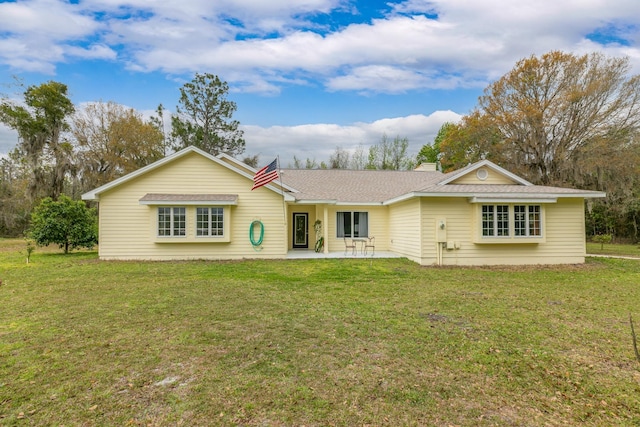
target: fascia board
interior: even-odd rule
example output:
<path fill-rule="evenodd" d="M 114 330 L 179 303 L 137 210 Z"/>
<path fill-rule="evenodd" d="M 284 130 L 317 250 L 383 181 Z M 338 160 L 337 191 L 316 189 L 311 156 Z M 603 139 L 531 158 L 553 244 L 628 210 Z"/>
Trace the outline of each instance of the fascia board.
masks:
<path fill-rule="evenodd" d="M 338 202 L 334 199 L 321 199 L 295 200 L 295 198 L 294 197 L 295 204 L 300 205 L 323 205 L 321 204 L 330 205 L 336 205 L 337 203 Z"/>
<path fill-rule="evenodd" d="M 158 168 L 179 158 L 192 152 L 195 152 L 205 157 L 218 165 L 228 169 L 252 181 L 255 174 L 250 174 L 225 162 L 217 157 L 210 154 L 194 146 L 190 146 L 161 159 L 153 163 L 121 177 L 104 185 L 85 193 L 80 197 L 84 200 L 99 200 L 99 195 L 104 192 L 109 190 L 138 177 L 148 172 Z M 264 186 L 277 193 L 281 194 L 282 190 L 271 185 Z M 282 185 L 283 188 L 293 191 L 297 191 L 289 186 Z"/>
<path fill-rule="evenodd" d="M 237 206 L 239 202 L 235 201 L 216 201 L 210 200 L 212 201 L 139 201 L 139 205 L 159 206 L 164 205 L 197 206 Z"/>
<path fill-rule="evenodd" d="M 503 201 L 506 200 L 523 201 L 542 200 L 553 203 L 554 199 L 567 198 L 580 198 L 584 199 L 593 198 L 605 198 L 607 193 L 591 191 L 590 192 L 570 193 L 512 193 L 508 194 L 502 193 L 488 193 L 480 195 L 477 193 L 447 193 L 437 192 L 433 193 L 429 192 L 412 192 L 384 201 L 382 205 L 388 205 L 418 197 L 447 198 L 459 198 L 495 200 Z"/>
<path fill-rule="evenodd" d="M 533 184 L 526 180 L 516 175 L 488 160 L 482 160 L 473 165 L 467 169 L 461 171 L 438 183 L 437 185 L 445 185 L 461 177 L 473 172 L 482 167 L 488 167 L 501 174 L 522 185 L 528 186 L 532 186 Z"/>
<path fill-rule="evenodd" d="M 382 205 L 389 205 L 407 200 L 412 199 L 410 198 L 418 197 L 416 192 L 411 192 L 391 199 L 385 200 L 387 201 L 382 202 Z"/>
<path fill-rule="evenodd" d="M 124 183 L 173 161 L 193 151 L 202 151 L 193 146 L 189 146 L 184 149 L 163 158 L 157 161 L 107 183 L 81 195 L 82 200 L 98 200 L 100 194 L 123 183 Z M 203 152 L 201 153 L 208 154 Z"/>
<path fill-rule="evenodd" d="M 337 202 L 336 205 L 339 206 L 381 206 L 385 203 L 383 202 Z"/>
<path fill-rule="evenodd" d="M 519 203 L 525 201 L 529 203 L 534 203 L 538 204 L 547 203 L 557 203 L 557 197 L 486 197 L 473 197 L 469 198 L 469 203 Z"/>

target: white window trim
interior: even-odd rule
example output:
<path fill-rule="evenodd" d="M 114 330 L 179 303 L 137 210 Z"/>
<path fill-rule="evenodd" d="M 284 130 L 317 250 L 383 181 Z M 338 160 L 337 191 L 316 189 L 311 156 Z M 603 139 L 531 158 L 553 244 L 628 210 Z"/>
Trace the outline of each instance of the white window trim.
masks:
<path fill-rule="evenodd" d="M 542 215 L 542 207 L 537 204 L 515 204 L 512 206 L 513 212 L 513 216 L 514 238 L 538 238 L 542 237 L 543 232 Z M 517 235 L 515 226 L 516 222 L 516 217 L 515 210 L 516 206 L 521 206 L 525 208 L 524 214 L 525 216 L 524 220 L 525 226 L 524 224 L 525 235 Z M 539 234 L 530 235 L 531 230 L 530 211 L 533 206 L 538 208 L 537 215 Z"/>
<path fill-rule="evenodd" d="M 475 232 L 473 241 L 478 244 L 491 243 L 542 243 L 546 242 L 546 232 L 545 205 L 536 202 L 530 203 L 520 201 L 516 202 L 497 202 L 481 203 L 475 204 L 474 226 Z M 483 206 L 494 206 L 494 233 L 497 233 L 497 213 L 496 206 L 508 206 L 509 226 L 508 235 L 504 236 L 493 235 L 487 236 L 483 235 Z M 515 206 L 525 206 L 526 214 L 526 219 L 527 235 L 523 236 L 516 236 L 515 231 Z M 529 235 L 529 220 L 528 215 L 530 206 L 537 206 L 539 209 L 540 235 Z"/>
<path fill-rule="evenodd" d="M 158 206 L 155 211 L 156 217 L 156 234 L 158 238 L 163 239 L 183 239 L 187 237 L 188 231 L 188 224 L 187 211 L 185 207 L 181 206 Z M 160 209 L 170 209 L 170 223 L 169 227 L 170 235 L 160 235 Z M 175 230 L 175 224 L 174 224 L 176 215 L 175 213 L 175 209 L 183 209 L 184 221 L 185 222 L 184 229 L 184 234 L 174 234 Z"/>
<path fill-rule="evenodd" d="M 336 212 L 336 238 L 340 239 L 345 238 L 368 238 L 370 229 L 369 224 L 369 211 L 364 211 L 356 210 L 358 211 L 350 210 L 340 210 Z M 354 213 L 359 213 L 357 214 L 365 213 L 367 217 L 366 224 L 367 222 L 367 227 L 365 235 L 362 235 L 354 236 L 354 231 L 355 227 L 354 220 L 355 216 Z M 345 213 L 350 213 L 351 221 L 351 231 L 350 236 L 346 236 L 343 229 L 343 236 L 338 235 L 340 231 L 339 226 L 338 216 Z"/>
<path fill-rule="evenodd" d="M 151 241 L 158 244 L 169 243 L 196 243 L 200 244 L 213 243 L 221 244 L 231 242 L 232 232 L 232 205 L 219 205 L 212 206 L 205 202 L 197 206 L 188 204 L 186 205 L 181 204 L 153 205 L 153 209 L 149 209 L 150 220 L 149 224 Z M 223 226 L 222 235 L 208 236 L 197 236 L 197 207 L 208 208 L 213 207 L 218 208 L 222 208 L 223 222 Z M 179 208 L 185 209 L 185 235 L 160 235 L 159 212 L 159 208 L 170 208 L 173 220 L 173 208 Z M 173 234 L 173 223 L 172 221 L 171 225 Z"/>
<path fill-rule="evenodd" d="M 195 237 L 198 239 L 224 239 L 226 234 L 225 229 L 226 229 L 227 215 L 227 209 L 223 206 L 196 206 L 194 211 L 195 217 Z M 212 217 L 211 210 L 214 209 L 222 209 L 222 234 L 218 234 L 214 235 L 211 234 L 212 228 Z M 207 230 L 209 234 L 205 235 L 199 235 L 198 233 L 199 229 L 198 224 L 198 209 L 207 209 L 208 213 L 208 230 Z"/>

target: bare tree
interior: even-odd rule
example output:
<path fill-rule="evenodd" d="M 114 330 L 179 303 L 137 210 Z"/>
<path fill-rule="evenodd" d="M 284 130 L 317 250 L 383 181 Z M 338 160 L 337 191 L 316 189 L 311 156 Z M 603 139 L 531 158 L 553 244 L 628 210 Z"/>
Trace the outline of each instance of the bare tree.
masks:
<path fill-rule="evenodd" d="M 589 229 L 637 238 L 640 221 L 640 178 L 637 167 L 640 162 L 640 76 L 630 74 L 629 58 L 611 58 L 598 53 L 580 56 L 559 52 L 551 52 L 540 57 L 533 56 L 519 61 L 509 73 L 487 87 L 476 109 L 459 123 L 446 131 L 440 144 L 441 162 L 444 170 L 460 167 L 483 158 L 489 159 L 537 184 L 567 186 L 606 191 L 607 199 L 590 202 L 587 214 Z"/>
<path fill-rule="evenodd" d="M 97 102 L 88 104 L 74 115 L 72 122 L 71 132 L 79 151 L 79 173 L 82 178 L 82 189 L 85 190 L 96 187 L 149 164 L 163 157 L 164 153 L 163 134 L 153 122 L 144 120 L 141 114 L 133 109 L 111 102 Z"/>
<path fill-rule="evenodd" d="M 388 138 L 386 134 L 383 134 L 381 141 L 377 144 L 370 147 L 366 166 L 365 169 L 400 170 L 413 169 L 414 162 L 407 154 L 409 142 L 407 138 L 402 138 L 398 136 L 392 141 Z"/>
<path fill-rule="evenodd" d="M 341 147 L 336 147 L 335 151 L 330 155 L 329 164 L 329 168 L 334 169 L 347 169 L 349 165 L 349 158 L 350 156 L 348 152 Z"/>
<path fill-rule="evenodd" d="M 606 141 L 611 144 L 623 143 L 640 125 L 640 76 L 628 76 L 630 66 L 628 58 L 611 58 L 599 53 L 580 56 L 554 51 L 539 57 L 533 56 L 519 61 L 513 70 L 488 87 L 479 101 L 480 112 L 488 117 L 504 139 L 503 149 L 508 153 L 511 162 L 526 167 L 528 179 L 545 184 L 561 183 L 572 180 L 576 171 L 568 167 L 579 153 L 595 143 Z"/>
<path fill-rule="evenodd" d="M 351 169 L 358 170 L 365 169 L 367 161 L 365 147 L 360 143 L 355 149 L 353 154 L 351 156 L 351 160 L 350 165 Z"/>

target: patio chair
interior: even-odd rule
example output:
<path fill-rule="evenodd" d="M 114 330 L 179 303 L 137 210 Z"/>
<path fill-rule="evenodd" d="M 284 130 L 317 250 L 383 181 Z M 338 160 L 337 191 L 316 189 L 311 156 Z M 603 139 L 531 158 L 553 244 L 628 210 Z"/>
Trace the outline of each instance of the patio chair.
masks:
<path fill-rule="evenodd" d="M 366 255 L 369 247 L 372 251 L 372 257 L 375 253 L 375 237 L 370 237 L 364 244 L 364 255 Z"/>
<path fill-rule="evenodd" d="M 345 237 L 344 236 L 345 248 L 345 255 L 347 255 L 348 251 L 351 250 L 352 255 L 356 255 L 356 245 L 354 241 L 353 240 L 349 240 Z"/>

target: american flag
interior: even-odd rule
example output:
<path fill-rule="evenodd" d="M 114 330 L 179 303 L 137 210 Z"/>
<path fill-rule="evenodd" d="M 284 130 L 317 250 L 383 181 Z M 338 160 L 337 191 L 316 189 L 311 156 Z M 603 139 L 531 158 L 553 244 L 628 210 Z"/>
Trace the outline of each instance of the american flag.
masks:
<path fill-rule="evenodd" d="M 276 158 L 273 162 L 259 170 L 255 175 L 253 179 L 254 180 L 254 184 L 251 190 L 261 187 L 278 178 L 278 163 Z"/>

